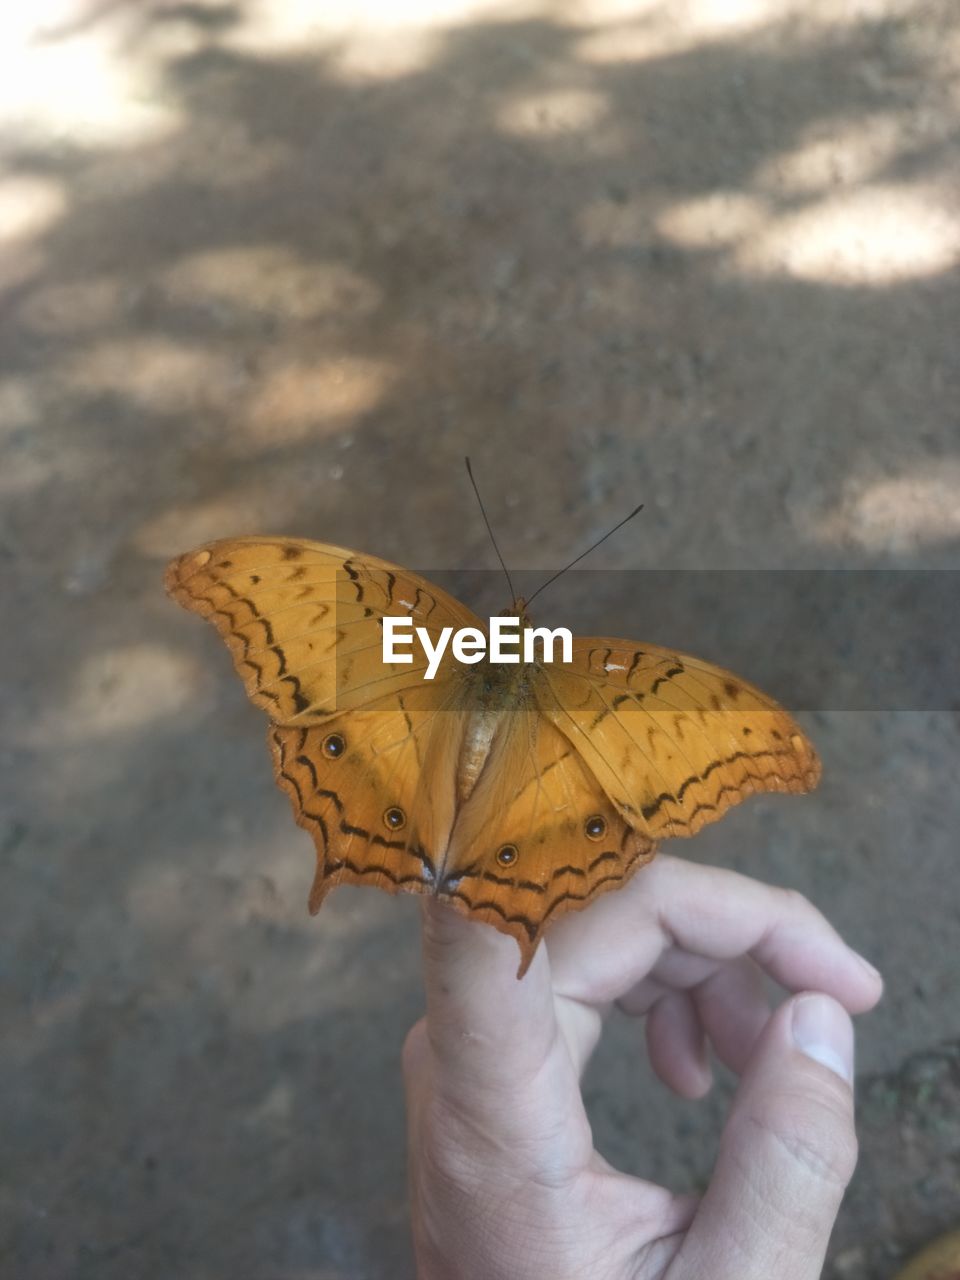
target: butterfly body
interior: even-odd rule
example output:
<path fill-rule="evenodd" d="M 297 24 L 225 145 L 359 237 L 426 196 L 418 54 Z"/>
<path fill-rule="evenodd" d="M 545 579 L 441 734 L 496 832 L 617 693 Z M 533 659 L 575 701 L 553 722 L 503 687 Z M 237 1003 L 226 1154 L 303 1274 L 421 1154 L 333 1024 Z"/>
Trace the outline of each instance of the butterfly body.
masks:
<path fill-rule="evenodd" d="M 183 606 L 209 618 L 226 640 L 251 699 L 268 712 L 276 778 L 317 847 L 317 869 L 309 901 L 313 912 L 339 883 L 372 884 L 386 890 L 436 894 L 461 911 L 515 936 L 524 972 L 548 923 L 620 884 L 653 857 L 659 838 L 693 833 L 753 791 L 808 791 L 820 776 L 816 753 L 790 715 L 752 685 L 697 659 L 617 639 L 574 639 L 571 662 L 460 663 L 445 649 L 433 680 L 426 680 L 426 660 L 387 662 L 382 645 L 384 617 L 406 614 L 436 640 L 445 627 L 487 629 L 471 610 L 421 577 L 388 562 L 325 544 L 286 538 L 235 538 L 207 545 L 170 563 L 166 587 Z M 516 599 L 513 614 L 527 623 L 526 605 Z"/>

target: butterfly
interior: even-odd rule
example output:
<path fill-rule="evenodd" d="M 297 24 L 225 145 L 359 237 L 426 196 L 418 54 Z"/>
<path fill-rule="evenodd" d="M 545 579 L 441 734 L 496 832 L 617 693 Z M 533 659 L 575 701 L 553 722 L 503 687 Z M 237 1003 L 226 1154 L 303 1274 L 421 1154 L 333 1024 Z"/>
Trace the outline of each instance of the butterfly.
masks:
<path fill-rule="evenodd" d="M 225 641 L 250 699 L 267 713 L 276 781 L 289 797 L 296 821 L 312 835 L 318 858 L 308 906 L 314 915 L 332 889 L 342 882 L 431 895 L 517 939 L 523 976 L 549 923 L 618 887 L 651 859 L 662 838 L 692 835 L 753 792 L 808 792 L 819 781 L 820 764 L 813 746 L 790 715 L 756 687 L 707 662 L 654 646 L 608 638 L 573 638 L 569 662 L 463 663 L 447 645 L 430 682 L 422 651 L 406 662 L 384 660 L 384 618 L 407 618 L 437 645 L 443 628 L 486 628 L 466 606 L 422 577 L 388 561 L 324 543 L 285 537 L 243 537 L 212 542 L 170 562 L 165 587 L 177 602 L 211 621 Z M 526 621 L 526 603 L 517 598 L 513 612 Z"/>

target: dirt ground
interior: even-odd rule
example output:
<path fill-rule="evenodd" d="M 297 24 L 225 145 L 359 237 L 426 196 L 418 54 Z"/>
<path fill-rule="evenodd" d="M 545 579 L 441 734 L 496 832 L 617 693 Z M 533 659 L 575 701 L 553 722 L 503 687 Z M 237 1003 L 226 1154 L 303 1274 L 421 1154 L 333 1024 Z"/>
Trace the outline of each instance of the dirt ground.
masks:
<path fill-rule="evenodd" d="M 305 912 L 313 852 L 271 780 L 261 715 L 248 705 L 216 637 L 165 599 L 159 582 L 168 557 L 216 535 L 275 531 L 339 542 L 428 571 L 488 569 L 493 557 L 464 478 L 461 456 L 472 454 L 501 545 L 516 568 L 555 569 L 642 499 L 646 510 L 576 577 L 579 613 L 601 630 L 616 570 L 660 570 L 637 579 L 631 636 L 693 649 L 759 680 L 800 711 L 825 760 L 824 784 L 812 798 L 752 800 L 681 851 L 804 891 L 887 975 L 886 998 L 858 1027 L 861 1162 L 838 1225 L 826 1274 L 836 1280 L 886 1280 L 903 1254 L 960 1219 L 960 910 L 958 894 L 960 695 L 945 647 L 960 613 L 949 573 L 960 549 L 960 11 L 952 0 L 557 0 L 553 3 L 57 0 L 0 14 L 0 486 L 2 815 L 0 1272 L 14 1280 L 320 1280 L 410 1277 L 398 1050 L 421 1007 L 416 903 L 342 889 L 313 921 Z M 599 1147 L 614 1162 L 685 1190 L 703 1185 L 714 1155 L 730 1081 L 703 1104 L 677 1102 L 649 1076 L 634 1028 L 614 1021 L 585 1083 Z M 737 616 L 709 595 L 729 570 L 849 570 L 825 620 L 796 592 L 790 627 L 771 619 L 763 591 Z M 943 625 L 918 631 L 909 589 L 861 642 L 866 570 L 934 571 L 946 590 Z M 906 674 L 920 693 L 884 696 Z M 817 648 L 821 620 L 834 638 L 827 658 Z M 870 694 L 844 694 L 870 668 Z"/>

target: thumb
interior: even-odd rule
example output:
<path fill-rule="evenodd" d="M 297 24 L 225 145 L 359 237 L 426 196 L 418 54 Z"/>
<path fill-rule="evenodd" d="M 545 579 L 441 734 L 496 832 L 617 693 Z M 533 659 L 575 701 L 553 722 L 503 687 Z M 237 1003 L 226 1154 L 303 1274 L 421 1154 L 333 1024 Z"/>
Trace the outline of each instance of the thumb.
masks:
<path fill-rule="evenodd" d="M 755 1050 L 734 1101 L 722 1139 L 714 1175 L 671 1273 L 679 1277 L 708 1275 L 717 1280 L 816 1280 L 820 1277 L 829 1236 L 856 1161 L 852 1087 L 854 1042 L 851 1019 L 839 1003 L 823 994 L 803 994 L 785 1003 L 770 1021 Z"/>
<path fill-rule="evenodd" d="M 441 1068 L 441 1078 L 450 1091 L 463 1097 L 465 1091 L 497 1089 L 513 1094 L 524 1080 L 535 1074 L 552 1049 L 557 1033 L 550 972 L 545 949 L 540 946 L 523 980 L 516 979 L 517 945 L 513 938 L 500 933 L 487 924 L 468 919 L 446 904 L 427 898 L 423 912 L 423 953 L 429 1042 Z"/>
<path fill-rule="evenodd" d="M 428 1079 L 436 1114 L 457 1118 L 452 1132 L 463 1134 L 474 1159 L 486 1157 L 498 1186 L 505 1162 L 513 1179 L 522 1161 L 537 1176 L 558 1178 L 588 1165 L 593 1138 L 581 1103 L 577 1068 L 563 1044 L 556 1016 L 548 957 L 541 945 L 522 981 L 516 978 L 517 948 L 515 940 L 482 923 L 464 918 L 449 906 L 428 900 L 424 909 L 423 949 L 427 1010 L 424 1029 L 407 1051 L 407 1082 L 412 1100 L 422 1079 Z M 417 1056 L 425 1063 L 425 1046 L 436 1070 L 417 1076 Z"/>

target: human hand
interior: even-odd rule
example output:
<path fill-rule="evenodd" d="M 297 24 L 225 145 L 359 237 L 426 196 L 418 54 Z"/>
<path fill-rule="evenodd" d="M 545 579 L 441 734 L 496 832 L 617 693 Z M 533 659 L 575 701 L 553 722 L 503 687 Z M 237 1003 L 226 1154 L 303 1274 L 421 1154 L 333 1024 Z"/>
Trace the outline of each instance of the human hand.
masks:
<path fill-rule="evenodd" d="M 625 887 L 555 925 L 522 981 L 516 981 L 516 942 L 433 901 L 424 908 L 424 943 L 427 1016 L 412 1029 L 403 1051 L 409 1126 L 413 1236 L 421 1280 L 815 1280 L 856 1155 L 852 1100 L 853 1030 L 848 1014 L 870 1009 L 881 996 L 882 981 L 804 897 L 724 871 L 661 855 Z M 721 1061 L 742 1076 L 724 1131 L 711 1183 L 701 1200 L 617 1172 L 595 1151 L 580 1092 L 579 1078 L 598 1040 L 604 1015 L 614 1001 L 628 1014 L 646 1017 L 647 1048 L 656 1074 L 677 1093 L 693 1099 L 710 1089 L 708 1041 Z M 792 992 L 819 992 L 792 997 L 771 1014 L 763 989 L 761 970 Z"/>

